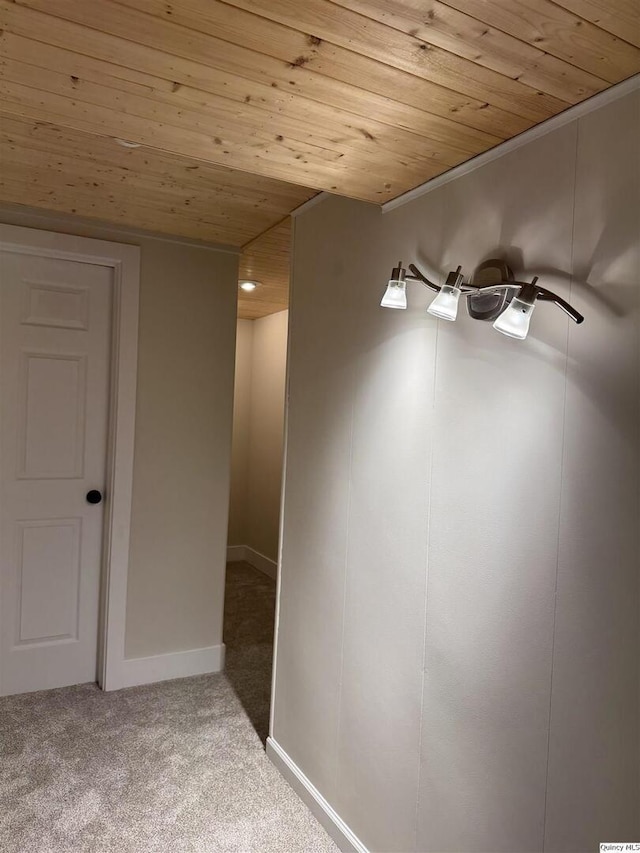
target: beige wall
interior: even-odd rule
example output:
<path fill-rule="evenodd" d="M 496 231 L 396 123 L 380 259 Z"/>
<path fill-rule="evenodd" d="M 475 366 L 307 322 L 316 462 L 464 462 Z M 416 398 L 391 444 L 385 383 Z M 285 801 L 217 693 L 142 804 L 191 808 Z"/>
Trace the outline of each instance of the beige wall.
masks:
<path fill-rule="evenodd" d="M 248 461 L 247 510 L 246 520 L 247 540 L 245 544 L 272 560 L 277 561 L 283 453 L 286 365 L 288 318 L 288 311 L 284 311 L 254 321 L 251 393 L 251 428 Z"/>
<path fill-rule="evenodd" d="M 132 519 L 131 558 L 128 589 L 126 655 L 132 657 L 211 646 L 221 643 L 228 506 L 237 271 L 236 256 L 164 243 L 151 246 L 142 245 L 139 367 Z"/>
<path fill-rule="evenodd" d="M 284 311 L 253 321 L 238 321 L 236 360 L 231 507 L 229 526 L 229 545 L 247 545 L 272 561 L 277 562 L 283 445 L 288 312 Z"/>
<path fill-rule="evenodd" d="M 235 368 L 230 496 L 228 535 L 228 545 L 244 545 L 246 537 L 246 516 L 248 465 L 251 421 L 251 389 L 252 355 L 254 320 L 237 320 Z"/>
<path fill-rule="evenodd" d="M 0 218 L 6 223 L 140 245 L 141 261 L 138 385 L 129 577 L 127 594 L 126 653 L 127 659 L 212 646 L 221 643 L 227 515 L 228 509 L 237 272 L 237 254 L 143 237 L 118 230 L 100 227 L 79 218 L 50 217 L 12 207 L 0 210 Z"/>
<path fill-rule="evenodd" d="M 289 403 L 280 607 L 272 736 L 371 851 L 582 851 L 597 849 L 599 841 L 640 837 L 638 798 L 638 617 L 640 442 L 640 184 L 638 151 L 640 95 L 635 92 L 386 214 L 365 204 L 332 197 L 296 218 L 289 370 Z M 456 323 L 439 322 L 425 314 L 429 292 L 410 284 L 409 311 L 385 311 L 378 307 L 389 272 L 399 257 L 443 273 L 461 263 L 468 274 L 485 258 L 504 253 L 517 272 L 540 275 L 542 283 L 571 299 L 587 319 L 577 327 L 548 303 L 537 306 L 528 340 L 516 342 L 462 313 Z"/>

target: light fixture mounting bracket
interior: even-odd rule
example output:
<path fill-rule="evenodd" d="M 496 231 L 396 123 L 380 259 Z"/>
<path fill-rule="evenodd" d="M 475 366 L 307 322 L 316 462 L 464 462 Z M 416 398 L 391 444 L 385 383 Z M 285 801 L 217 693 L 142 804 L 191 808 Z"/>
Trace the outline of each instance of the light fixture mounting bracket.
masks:
<path fill-rule="evenodd" d="M 469 315 L 475 319 L 485 321 L 494 321 L 505 309 L 511 301 L 515 291 L 511 287 L 491 292 L 475 294 L 471 293 L 467 296 L 467 307 Z M 507 283 L 514 280 L 513 272 L 504 260 L 494 258 L 485 261 L 477 267 L 470 282 L 473 286 L 482 288 Z"/>

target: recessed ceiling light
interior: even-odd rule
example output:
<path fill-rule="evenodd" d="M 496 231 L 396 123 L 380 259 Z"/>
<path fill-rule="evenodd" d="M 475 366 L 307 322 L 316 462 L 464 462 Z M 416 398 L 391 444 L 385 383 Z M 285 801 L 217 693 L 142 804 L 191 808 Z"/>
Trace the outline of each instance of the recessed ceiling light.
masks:
<path fill-rule="evenodd" d="M 141 147 L 141 144 L 133 141 L 127 140 L 120 138 L 115 138 L 116 143 L 125 148 L 132 149 Z"/>
<path fill-rule="evenodd" d="M 239 288 L 246 292 L 251 292 L 261 285 L 261 282 L 254 280 L 241 280 L 239 283 Z"/>

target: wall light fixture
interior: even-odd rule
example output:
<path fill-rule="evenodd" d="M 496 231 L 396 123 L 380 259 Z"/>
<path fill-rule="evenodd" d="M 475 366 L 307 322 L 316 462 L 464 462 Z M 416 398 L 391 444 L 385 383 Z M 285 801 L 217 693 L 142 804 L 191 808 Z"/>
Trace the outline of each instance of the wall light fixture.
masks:
<path fill-rule="evenodd" d="M 408 281 L 416 281 L 436 292 L 436 296 L 427 309 L 429 314 L 444 320 L 456 321 L 460 297 L 466 297 L 469 315 L 473 318 L 493 322 L 493 327 L 502 334 L 522 340 L 527 337 L 531 318 L 537 301 L 552 302 L 579 325 L 585 319 L 579 312 L 557 294 L 538 285 L 538 276 L 530 282 L 516 281 L 511 270 L 501 259 L 490 259 L 476 269 L 472 283 L 464 283 L 460 267 L 448 274 L 445 284 L 440 286 L 432 282 L 413 264 L 408 265 L 409 274 L 400 261 L 393 270 L 381 303 L 381 307 L 407 309 L 406 285 Z"/>

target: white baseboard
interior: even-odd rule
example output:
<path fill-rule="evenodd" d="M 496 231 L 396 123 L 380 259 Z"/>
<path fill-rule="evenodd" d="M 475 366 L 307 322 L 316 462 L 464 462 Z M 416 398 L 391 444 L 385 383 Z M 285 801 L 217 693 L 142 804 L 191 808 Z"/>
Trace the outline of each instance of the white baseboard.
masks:
<path fill-rule="evenodd" d="M 244 559 L 251 565 L 265 574 L 275 580 L 277 577 L 277 563 L 269 558 L 248 546 L 245 546 L 245 555 Z"/>
<path fill-rule="evenodd" d="M 224 668 L 225 652 L 225 644 L 210 647 L 140 658 L 126 659 L 122 661 L 118 683 L 109 688 L 115 689 L 210 673 L 220 672 Z"/>
<path fill-rule="evenodd" d="M 274 580 L 277 578 L 277 563 L 249 546 L 243 545 L 227 547 L 227 561 L 232 562 L 245 561 Z"/>
<path fill-rule="evenodd" d="M 370 853 L 365 846 L 349 828 L 315 787 L 277 742 L 273 738 L 268 737 L 266 747 L 267 755 L 285 779 L 307 806 L 343 853 Z"/>
<path fill-rule="evenodd" d="M 227 562 L 233 562 L 244 561 L 246 548 L 244 545 L 237 545 L 233 546 L 227 546 Z"/>

